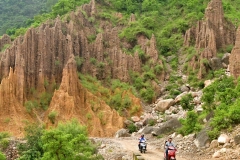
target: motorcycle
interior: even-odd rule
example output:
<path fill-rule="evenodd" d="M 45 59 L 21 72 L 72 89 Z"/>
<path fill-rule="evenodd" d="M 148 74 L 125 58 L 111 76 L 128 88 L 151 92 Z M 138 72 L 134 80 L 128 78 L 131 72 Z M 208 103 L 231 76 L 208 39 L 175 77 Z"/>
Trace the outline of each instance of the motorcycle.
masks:
<path fill-rule="evenodd" d="M 168 159 L 167 159 L 166 155 L 166 151 L 164 154 L 164 160 L 171 160 L 176 160 L 176 151 L 177 151 L 175 147 L 171 146 L 169 146 L 168 149 Z"/>
<path fill-rule="evenodd" d="M 145 153 L 146 151 L 146 145 L 147 145 L 146 141 L 142 141 L 144 142 L 140 142 L 140 151 L 141 153 Z"/>

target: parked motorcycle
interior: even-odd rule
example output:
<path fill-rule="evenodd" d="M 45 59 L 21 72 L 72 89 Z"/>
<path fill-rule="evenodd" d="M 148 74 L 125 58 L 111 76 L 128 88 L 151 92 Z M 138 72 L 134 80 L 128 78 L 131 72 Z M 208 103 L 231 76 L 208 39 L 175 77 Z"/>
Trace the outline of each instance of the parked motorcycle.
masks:
<path fill-rule="evenodd" d="M 146 145 L 147 145 L 146 141 L 142 141 L 144 142 L 140 142 L 140 151 L 141 153 L 145 153 L 146 151 Z"/>
<path fill-rule="evenodd" d="M 164 154 L 164 160 L 171 160 L 176 160 L 176 151 L 177 151 L 175 147 L 171 146 L 169 146 L 168 149 L 168 159 L 167 159 L 166 155 L 166 151 Z"/>

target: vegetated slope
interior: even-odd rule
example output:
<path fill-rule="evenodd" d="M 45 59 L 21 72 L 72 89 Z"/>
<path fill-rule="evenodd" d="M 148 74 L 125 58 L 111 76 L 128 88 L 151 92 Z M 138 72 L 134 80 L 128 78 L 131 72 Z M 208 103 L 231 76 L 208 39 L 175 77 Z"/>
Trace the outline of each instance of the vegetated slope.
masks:
<path fill-rule="evenodd" d="M 22 1 L 16 0 L 1 0 L 0 5 L 0 35 L 5 34 L 7 29 L 18 28 L 26 26 L 28 22 L 26 21 L 30 19 L 31 19 L 37 14 L 42 13 L 47 11 L 46 5 L 48 1 L 48 7 L 51 7 L 51 2 L 49 2 L 54 0 L 27 0 Z"/>

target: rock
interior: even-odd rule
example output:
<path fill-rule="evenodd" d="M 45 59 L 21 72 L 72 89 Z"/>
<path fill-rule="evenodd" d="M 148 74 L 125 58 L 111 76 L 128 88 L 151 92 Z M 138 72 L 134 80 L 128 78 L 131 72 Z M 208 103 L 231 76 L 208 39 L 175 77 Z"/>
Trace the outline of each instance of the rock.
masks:
<path fill-rule="evenodd" d="M 134 122 L 139 122 L 140 120 L 141 119 L 137 116 L 133 116 L 132 118 L 131 116 L 131 120 Z"/>
<path fill-rule="evenodd" d="M 157 120 L 153 117 L 153 115 L 149 113 L 149 114 L 146 115 L 143 120 L 143 125 L 146 125 L 150 123 L 148 122 L 155 121 Z"/>
<path fill-rule="evenodd" d="M 194 143 L 196 146 L 197 147 L 199 148 L 206 147 L 206 144 L 210 142 L 210 140 L 207 132 L 209 131 L 209 128 L 206 128 L 202 129 L 196 136 L 196 140 L 195 138 Z"/>
<path fill-rule="evenodd" d="M 218 145 L 219 145 L 217 140 L 213 140 L 210 145 L 211 146 L 209 147 L 213 149 L 218 147 Z"/>
<path fill-rule="evenodd" d="M 182 87 L 181 85 L 180 91 L 183 92 L 189 92 L 190 90 L 190 86 L 188 85 L 183 85 Z"/>
<path fill-rule="evenodd" d="M 131 136 L 128 131 L 127 129 L 121 129 L 117 131 L 115 135 L 116 138 L 123 137 L 130 137 Z"/>
<path fill-rule="evenodd" d="M 174 103 L 177 103 L 181 101 L 182 97 L 186 95 L 187 93 L 188 95 L 188 92 L 184 92 L 182 93 L 176 97 L 174 101 L 176 102 Z"/>
<path fill-rule="evenodd" d="M 210 85 L 210 84 L 214 82 L 211 80 L 205 80 L 204 83 L 204 87 L 206 87 Z"/>
<path fill-rule="evenodd" d="M 220 58 L 216 57 L 214 57 L 210 59 L 209 64 L 212 70 L 217 70 L 223 68 L 222 62 Z"/>
<path fill-rule="evenodd" d="M 224 144 L 230 142 L 230 137 L 229 139 L 228 135 L 224 134 L 221 134 L 218 138 L 218 143 L 220 144 Z"/>
<path fill-rule="evenodd" d="M 133 122 L 129 120 L 125 120 L 124 123 L 126 127 L 127 127 L 132 124 L 133 124 Z"/>
<path fill-rule="evenodd" d="M 171 113 L 174 114 L 178 113 L 179 110 L 178 109 L 176 106 L 172 106 L 167 110 Z M 166 111 L 165 112 L 166 114 Z"/>
<path fill-rule="evenodd" d="M 202 106 L 200 104 L 199 107 L 198 105 L 196 109 L 197 113 L 201 113 L 203 110 Z"/>
<path fill-rule="evenodd" d="M 223 148 L 231 148 L 233 146 L 229 143 L 225 143 L 223 146 Z"/>
<path fill-rule="evenodd" d="M 222 62 L 227 65 L 229 65 L 229 61 L 230 53 L 225 53 L 222 58 Z"/>
<path fill-rule="evenodd" d="M 236 135 L 234 138 L 234 141 L 236 145 L 240 144 L 240 135 Z"/>
<path fill-rule="evenodd" d="M 164 112 L 168 109 L 170 109 L 168 108 L 174 104 L 174 100 L 172 99 L 165 99 L 167 100 L 162 100 L 158 102 L 155 108 L 155 110 L 159 111 L 160 112 Z"/>
<path fill-rule="evenodd" d="M 212 157 L 215 158 L 220 158 L 221 156 L 219 152 L 215 152 Z"/>
<path fill-rule="evenodd" d="M 164 123 L 160 126 L 156 128 L 157 127 L 153 128 L 153 131 L 157 134 L 155 135 L 159 135 L 169 133 L 174 132 L 176 129 L 181 127 L 181 124 L 177 118 L 172 118 L 174 119 L 171 119 L 168 121 Z"/>
<path fill-rule="evenodd" d="M 135 126 L 139 129 L 143 127 L 143 122 L 139 121 L 141 122 L 137 122 L 136 121 Z"/>
<path fill-rule="evenodd" d="M 150 134 L 158 127 L 149 126 L 147 126 L 143 128 L 144 129 L 139 132 L 145 134 Z"/>
<path fill-rule="evenodd" d="M 106 147 L 106 144 L 101 144 L 100 148 L 102 149 Z"/>

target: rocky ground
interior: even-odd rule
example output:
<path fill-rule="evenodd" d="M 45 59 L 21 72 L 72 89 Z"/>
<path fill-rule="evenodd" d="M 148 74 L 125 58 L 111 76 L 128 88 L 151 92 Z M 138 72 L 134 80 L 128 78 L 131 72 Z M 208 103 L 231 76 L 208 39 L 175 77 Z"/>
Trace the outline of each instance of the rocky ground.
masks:
<path fill-rule="evenodd" d="M 186 117 L 186 113 L 179 104 L 179 102 L 184 95 L 191 94 L 194 98 L 193 100 L 195 112 L 203 112 L 201 100 L 202 92 L 201 90 L 193 90 L 189 85 L 185 85 L 180 88 L 182 93 L 174 99 L 165 99 L 161 97 L 153 104 L 144 107 L 144 111 L 143 115 L 139 117 L 135 116 L 128 120 L 125 121 L 126 128 L 130 125 L 135 125 L 138 129 L 138 131 L 131 134 L 127 129 L 122 129 L 117 132 L 115 137 L 110 139 L 108 138 L 93 138 L 94 142 L 99 143 L 99 153 L 103 155 L 105 159 L 110 160 L 132 160 L 132 155 L 134 152 L 138 152 L 137 146 L 138 140 L 141 134 L 145 134 L 148 142 L 148 152 L 144 156 L 144 158 L 149 160 L 163 158 L 163 144 L 168 137 L 172 137 L 175 144 L 177 144 L 178 152 L 178 159 L 187 160 L 208 160 L 212 159 L 227 160 L 236 160 L 240 159 L 240 125 L 229 131 L 222 132 L 218 139 L 210 140 L 207 134 L 206 128 L 196 134 L 195 133 L 187 136 L 183 136 L 173 131 L 182 126 L 178 119 Z M 205 86 L 209 85 L 212 81 L 206 81 Z M 209 122 L 209 119 L 204 119 L 205 124 Z"/>

